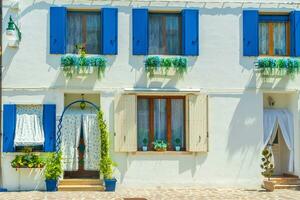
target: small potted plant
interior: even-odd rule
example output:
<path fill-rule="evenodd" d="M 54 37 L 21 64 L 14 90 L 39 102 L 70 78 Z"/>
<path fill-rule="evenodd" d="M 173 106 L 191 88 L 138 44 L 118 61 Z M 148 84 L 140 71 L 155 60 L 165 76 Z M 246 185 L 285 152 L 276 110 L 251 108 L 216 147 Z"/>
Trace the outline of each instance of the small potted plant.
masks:
<path fill-rule="evenodd" d="M 175 141 L 175 149 L 176 151 L 180 151 L 181 149 L 181 142 L 180 138 L 176 138 Z"/>
<path fill-rule="evenodd" d="M 144 138 L 143 140 L 143 144 L 142 149 L 143 151 L 147 151 L 148 142 L 147 138 Z"/>
<path fill-rule="evenodd" d="M 46 189 L 48 191 L 57 191 L 58 180 L 63 172 L 61 160 L 62 160 L 62 153 L 60 152 L 56 153 L 50 153 L 47 158 L 46 163 L 45 175 Z"/>
<path fill-rule="evenodd" d="M 274 165 L 271 160 L 272 156 L 272 153 L 266 147 L 262 152 L 262 162 L 261 167 L 263 171 L 260 173 L 266 178 L 268 179 L 264 180 L 264 184 L 263 187 L 268 191 L 273 191 L 274 189 L 274 184 L 270 179 L 274 172 Z"/>
<path fill-rule="evenodd" d="M 166 151 L 167 149 L 167 143 L 162 140 L 155 140 L 157 141 L 153 142 L 154 150 L 157 151 Z"/>

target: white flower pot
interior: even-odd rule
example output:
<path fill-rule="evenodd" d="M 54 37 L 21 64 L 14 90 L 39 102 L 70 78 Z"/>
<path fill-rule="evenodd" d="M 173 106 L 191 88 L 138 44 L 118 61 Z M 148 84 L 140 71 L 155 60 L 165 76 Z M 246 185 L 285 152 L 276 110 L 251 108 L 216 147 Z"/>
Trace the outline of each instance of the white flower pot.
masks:
<path fill-rule="evenodd" d="M 178 151 L 182 150 L 181 149 L 181 147 L 179 146 L 175 146 L 175 150 Z"/>
<path fill-rule="evenodd" d="M 145 151 L 147 151 L 147 146 L 142 146 L 142 150 Z"/>

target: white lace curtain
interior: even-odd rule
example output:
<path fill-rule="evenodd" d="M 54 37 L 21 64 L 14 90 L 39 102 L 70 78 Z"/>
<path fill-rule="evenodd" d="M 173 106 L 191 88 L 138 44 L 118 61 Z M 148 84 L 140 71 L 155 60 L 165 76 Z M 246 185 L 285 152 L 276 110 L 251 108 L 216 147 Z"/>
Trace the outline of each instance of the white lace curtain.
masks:
<path fill-rule="evenodd" d="M 280 127 L 283 138 L 289 150 L 289 159 L 288 168 L 289 172 L 293 172 L 294 166 L 294 156 L 293 151 L 294 147 L 293 128 L 293 117 L 291 113 L 287 110 L 283 109 L 265 109 L 264 112 L 264 144 L 265 148 L 268 144 L 272 144 L 273 140 L 274 140 L 275 136 L 278 126 Z"/>
<path fill-rule="evenodd" d="M 43 116 L 43 107 L 38 105 L 19 105 L 21 106 L 17 106 L 16 123 L 16 128 L 14 142 L 14 146 L 29 146 L 44 145 L 44 141 L 45 141 L 43 128 L 42 124 L 44 123 L 42 122 Z"/>
<path fill-rule="evenodd" d="M 64 171 L 77 171 L 79 166 L 78 165 L 79 154 L 78 149 L 80 138 L 81 130 L 83 130 L 83 137 L 85 145 L 84 158 L 84 170 L 99 170 L 100 138 L 100 133 L 98 127 L 98 122 L 96 114 L 89 114 L 91 113 L 89 109 L 83 111 L 75 109 L 72 109 L 67 112 L 63 118 L 62 129 L 61 135 L 62 139 L 61 147 L 63 155 Z"/>

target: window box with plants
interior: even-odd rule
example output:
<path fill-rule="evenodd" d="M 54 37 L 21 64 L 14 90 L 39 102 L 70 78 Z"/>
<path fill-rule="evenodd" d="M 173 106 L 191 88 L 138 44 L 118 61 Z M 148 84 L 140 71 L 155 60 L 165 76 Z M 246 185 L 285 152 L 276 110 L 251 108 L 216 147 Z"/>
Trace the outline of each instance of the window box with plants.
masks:
<path fill-rule="evenodd" d="M 16 155 L 14 159 L 11 162 L 11 166 L 14 168 L 16 168 L 16 170 L 20 168 L 40 168 L 40 169 L 44 167 L 45 166 L 45 162 L 43 158 L 42 158 L 38 155 L 34 153 L 33 153 L 31 148 L 24 148 L 23 153 L 26 153 L 22 155 Z"/>
<path fill-rule="evenodd" d="M 266 78 L 271 77 L 281 77 L 290 76 L 294 79 L 294 76 L 300 72 L 300 61 L 299 59 L 291 58 L 282 58 L 262 57 L 264 58 L 259 58 L 257 62 L 256 63 L 256 67 L 255 71 L 261 75 L 261 76 Z"/>
<path fill-rule="evenodd" d="M 145 63 L 145 70 L 148 75 L 149 78 L 153 78 L 156 75 L 162 75 L 166 76 L 177 75 L 181 77 L 187 72 L 187 59 L 183 57 L 164 57 L 162 58 L 158 56 L 150 56 L 146 58 Z"/>
<path fill-rule="evenodd" d="M 79 76 L 85 76 L 94 73 L 96 70 L 99 79 L 100 79 L 104 76 L 107 62 L 105 58 L 101 56 L 96 55 L 90 56 L 86 55 L 86 51 L 84 47 L 80 46 L 81 47 L 77 47 L 78 51 L 78 54 L 67 54 L 62 56 L 61 59 L 61 67 L 64 74 L 67 78 L 71 78 L 76 75 Z"/>

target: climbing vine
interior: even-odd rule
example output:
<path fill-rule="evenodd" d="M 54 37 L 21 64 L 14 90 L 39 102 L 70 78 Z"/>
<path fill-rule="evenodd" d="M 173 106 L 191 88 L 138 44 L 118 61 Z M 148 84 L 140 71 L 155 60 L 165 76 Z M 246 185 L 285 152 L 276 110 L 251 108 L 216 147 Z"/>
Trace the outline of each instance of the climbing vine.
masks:
<path fill-rule="evenodd" d="M 103 175 L 104 179 L 112 179 L 113 173 L 113 167 L 117 165 L 112 161 L 109 151 L 110 146 L 109 137 L 109 132 L 105 121 L 103 117 L 103 112 L 100 110 L 98 113 L 98 121 L 99 129 L 101 133 L 100 136 L 100 140 L 101 144 L 100 145 L 101 149 L 100 156 L 100 163 L 99 161 L 100 168 L 100 172 Z"/>

